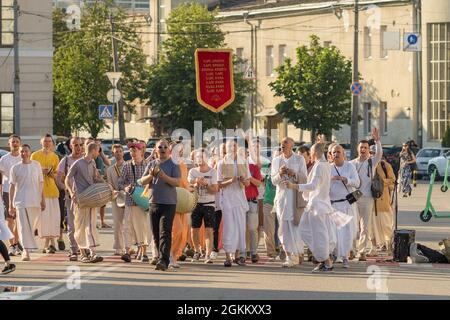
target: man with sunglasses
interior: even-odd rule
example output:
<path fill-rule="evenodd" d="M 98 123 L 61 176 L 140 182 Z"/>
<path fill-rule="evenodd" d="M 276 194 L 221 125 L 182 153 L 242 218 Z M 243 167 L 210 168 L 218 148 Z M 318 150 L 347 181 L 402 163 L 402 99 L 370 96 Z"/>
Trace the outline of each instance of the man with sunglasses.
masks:
<path fill-rule="evenodd" d="M 358 147 L 358 157 L 350 161 L 356 168 L 360 181 L 360 185 L 358 189 L 363 193 L 362 197 L 358 200 L 357 204 L 359 216 L 359 240 L 358 245 L 359 261 L 366 261 L 366 250 L 370 242 L 369 239 L 369 234 L 374 213 L 373 211 L 374 203 L 374 199 L 372 195 L 371 188 L 372 179 L 375 175 L 376 168 L 378 165 L 382 157 L 382 147 L 378 130 L 374 128 L 371 134 L 372 138 L 375 142 L 375 153 L 373 157 L 370 156 L 370 145 L 368 140 L 360 140 Z M 368 255 L 374 255 L 374 247 Z"/>
<path fill-rule="evenodd" d="M 64 157 L 60 162 L 57 169 L 57 176 L 56 181 L 60 190 L 67 190 L 64 182 L 69 170 L 74 162 L 75 162 L 83 156 L 83 143 L 79 137 L 73 137 L 70 141 L 70 145 L 72 152 L 70 155 Z M 77 253 L 79 248 L 76 241 L 74 236 L 75 232 L 74 223 L 74 207 L 73 207 L 69 192 L 65 192 L 65 203 L 67 215 L 66 219 L 67 223 L 68 235 L 70 248 L 69 257 L 69 261 L 78 261 Z"/>
<path fill-rule="evenodd" d="M 152 227 L 154 240 L 158 251 L 158 261 L 156 265 L 156 270 L 166 271 L 168 268 L 171 250 L 172 232 L 172 227 L 175 214 L 177 199 L 177 193 L 175 188 L 179 186 L 181 174 L 179 166 L 172 161 L 169 147 L 169 143 L 165 140 L 159 140 L 156 145 L 156 159 L 150 162 L 138 183 L 145 185 L 149 184 L 150 219 Z"/>

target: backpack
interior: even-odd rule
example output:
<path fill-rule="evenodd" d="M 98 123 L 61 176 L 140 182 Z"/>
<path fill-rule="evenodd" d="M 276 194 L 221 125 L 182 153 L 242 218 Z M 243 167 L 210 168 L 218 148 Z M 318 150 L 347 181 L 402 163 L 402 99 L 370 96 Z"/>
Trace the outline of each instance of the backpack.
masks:
<path fill-rule="evenodd" d="M 384 189 L 384 182 L 377 172 L 376 171 L 375 176 L 371 176 L 373 175 L 372 166 L 372 160 L 368 159 L 369 168 L 371 179 L 371 190 L 373 198 L 377 199 L 381 197 L 383 193 Z"/>

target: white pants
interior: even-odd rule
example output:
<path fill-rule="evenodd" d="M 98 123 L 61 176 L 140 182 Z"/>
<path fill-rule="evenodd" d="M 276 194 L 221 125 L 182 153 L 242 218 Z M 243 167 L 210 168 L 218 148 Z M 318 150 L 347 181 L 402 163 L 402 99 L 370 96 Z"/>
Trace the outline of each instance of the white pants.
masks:
<path fill-rule="evenodd" d="M 125 206 L 125 220 L 129 222 L 131 229 L 131 234 L 136 234 L 136 242 L 138 245 L 142 245 L 149 246 L 153 237 L 152 230 L 150 226 L 150 221 L 149 214 L 142 209 L 138 206 Z M 130 245 L 127 242 L 126 245 Z"/>
<path fill-rule="evenodd" d="M 36 249 L 38 248 L 35 240 L 34 231 L 36 227 L 36 220 L 39 214 L 41 214 L 41 208 L 21 208 L 16 210 L 17 214 L 17 218 L 16 219 L 19 237 L 20 242 L 21 242 L 24 249 Z"/>
<path fill-rule="evenodd" d="M 79 208 L 78 205 L 75 205 L 75 212 L 74 210 L 75 219 L 74 223 L 75 227 L 75 232 L 74 236 L 77 243 L 80 249 L 92 249 L 100 245 L 98 232 L 96 227 L 97 219 L 96 208 Z"/>
<path fill-rule="evenodd" d="M 226 253 L 235 253 L 236 250 L 238 250 L 242 253 L 246 251 L 246 213 L 244 209 L 240 207 L 235 207 L 228 210 L 222 210 L 223 228 L 223 235 L 222 237 L 223 247 Z"/>
<path fill-rule="evenodd" d="M 370 234 L 371 226 L 373 219 L 374 212 L 373 211 L 374 203 L 374 199 L 371 197 L 362 197 L 357 201 L 359 225 L 360 230 L 359 233 L 358 251 L 360 254 L 365 252 L 368 247 L 368 242 L 370 245 Z"/>
<path fill-rule="evenodd" d="M 300 232 L 303 240 L 308 246 L 316 260 L 320 262 L 323 262 L 328 259 L 335 248 L 337 240 L 336 237 L 336 226 L 331 218 L 329 214 L 319 213 L 312 210 L 308 210 L 303 213 L 300 223 Z"/>
<path fill-rule="evenodd" d="M 45 210 L 40 212 L 38 220 L 38 233 L 40 238 L 59 238 L 60 232 L 60 224 L 61 216 L 60 211 L 59 202 L 58 198 L 45 198 L 46 207 Z"/>
<path fill-rule="evenodd" d="M 113 249 L 117 251 L 124 251 L 125 247 L 125 243 L 124 238 L 125 238 L 124 231 L 124 224 L 126 223 L 125 218 L 125 208 L 122 208 L 118 207 L 115 201 L 111 201 L 112 207 L 113 224 L 114 232 L 114 238 Z"/>
<path fill-rule="evenodd" d="M 282 220 L 278 217 L 279 221 L 278 236 L 281 243 L 285 252 L 290 254 L 301 255 L 304 253 L 304 243 L 302 239 L 300 228 L 300 224 L 296 226 L 294 225 L 293 220 Z"/>
<path fill-rule="evenodd" d="M 358 222 L 356 204 L 350 205 L 346 202 L 338 202 L 331 205 L 335 209 L 354 218 L 350 222 L 341 228 L 337 228 L 337 240 L 336 253 L 337 257 L 347 258 L 349 253 L 353 248 L 354 242 L 358 231 L 357 222 Z"/>

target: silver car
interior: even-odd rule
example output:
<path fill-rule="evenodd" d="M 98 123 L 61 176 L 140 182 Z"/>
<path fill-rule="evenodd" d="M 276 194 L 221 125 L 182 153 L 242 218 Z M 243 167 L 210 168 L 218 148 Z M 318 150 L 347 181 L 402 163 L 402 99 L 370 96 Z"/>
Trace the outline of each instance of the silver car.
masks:
<path fill-rule="evenodd" d="M 446 151 L 448 152 L 446 153 L 441 156 L 431 159 L 428 164 L 428 174 L 430 175 L 435 171 L 433 170 L 437 170 L 436 175 L 436 179 L 440 179 L 439 178 L 444 176 L 448 160 L 449 162 L 450 160 L 450 151 Z"/>
<path fill-rule="evenodd" d="M 446 153 L 446 152 L 450 150 L 449 148 L 434 148 L 430 147 L 430 148 L 426 147 L 428 148 L 423 148 L 417 153 L 416 157 L 416 161 L 418 169 L 418 172 L 419 176 L 425 175 L 429 175 L 428 168 L 428 162 L 433 158 L 439 157 Z"/>

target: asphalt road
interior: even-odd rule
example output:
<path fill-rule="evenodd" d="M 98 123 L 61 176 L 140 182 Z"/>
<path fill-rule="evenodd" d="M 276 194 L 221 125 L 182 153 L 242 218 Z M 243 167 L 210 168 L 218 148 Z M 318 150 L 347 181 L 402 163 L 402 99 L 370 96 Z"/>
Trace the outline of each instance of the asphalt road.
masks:
<path fill-rule="evenodd" d="M 153 266 L 134 261 L 130 264 L 123 263 L 119 257 L 112 256 L 112 230 L 100 230 L 102 244 L 100 252 L 106 259 L 102 264 L 92 264 L 70 263 L 62 252 L 52 255 L 33 253 L 31 262 L 21 262 L 18 257 L 13 258 L 18 268 L 14 273 L 0 277 L 0 299 L 129 299 L 160 299 L 177 300 L 184 299 L 205 300 L 228 299 L 286 299 L 439 299 L 450 299 L 450 265 L 397 263 L 374 259 L 364 262 L 350 261 L 351 268 L 347 270 L 337 264 L 334 273 L 323 275 L 311 274 L 313 264 L 305 262 L 303 265 L 290 269 L 281 268 L 281 262 L 268 262 L 261 245 L 261 262 L 241 267 L 223 268 L 223 253 L 215 264 L 184 262 L 179 270 L 167 272 L 155 271 Z M 399 198 L 399 229 L 416 229 L 416 241 L 436 249 L 440 240 L 450 236 L 450 218 L 433 219 L 427 223 L 420 221 L 419 212 L 425 207 L 426 182 L 420 182 L 410 198 Z M 439 211 L 450 213 L 450 191 L 442 193 L 436 183 L 433 195 L 433 206 Z M 106 214 L 112 224 L 109 208 Z"/>

